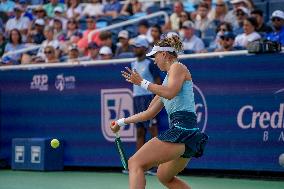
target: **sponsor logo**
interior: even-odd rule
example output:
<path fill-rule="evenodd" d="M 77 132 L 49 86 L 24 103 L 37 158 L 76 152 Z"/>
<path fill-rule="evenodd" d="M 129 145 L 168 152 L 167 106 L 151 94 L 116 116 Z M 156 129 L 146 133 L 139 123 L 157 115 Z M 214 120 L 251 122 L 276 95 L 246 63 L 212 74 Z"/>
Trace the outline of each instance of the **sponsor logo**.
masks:
<path fill-rule="evenodd" d="M 25 159 L 24 160 L 25 154 L 25 147 L 23 146 L 15 146 L 15 162 L 18 163 L 24 163 Z"/>
<path fill-rule="evenodd" d="M 55 88 L 60 91 L 63 91 L 67 89 L 67 90 L 74 89 L 75 89 L 75 84 L 76 80 L 75 76 L 64 76 L 64 74 L 60 74 L 56 76 L 55 83 Z"/>
<path fill-rule="evenodd" d="M 41 161 L 41 147 L 39 146 L 31 146 L 31 163 L 40 163 Z"/>
<path fill-rule="evenodd" d="M 206 128 L 207 125 L 208 113 L 206 100 L 204 95 L 200 88 L 195 85 L 193 87 L 195 98 L 195 107 L 197 118 L 197 123 L 199 128 L 202 128 L 202 132 L 204 132 Z"/>
<path fill-rule="evenodd" d="M 34 75 L 32 79 L 32 82 L 30 84 L 30 89 L 35 90 L 43 91 L 47 91 L 48 89 L 48 75 L 44 74 L 40 74 L 42 75 Z"/>
<path fill-rule="evenodd" d="M 133 114 L 133 102 L 132 91 L 126 88 L 123 88 L 119 89 L 102 89 L 101 92 L 101 126 L 102 132 L 106 140 L 110 141 L 114 141 L 115 137 L 114 133 L 112 132 L 110 128 L 110 124 L 111 122 L 123 117 L 127 117 Z M 132 125 L 128 125 L 126 126 L 121 128 L 120 130 L 120 134 L 121 140 L 126 141 L 136 141 L 136 128 Z"/>

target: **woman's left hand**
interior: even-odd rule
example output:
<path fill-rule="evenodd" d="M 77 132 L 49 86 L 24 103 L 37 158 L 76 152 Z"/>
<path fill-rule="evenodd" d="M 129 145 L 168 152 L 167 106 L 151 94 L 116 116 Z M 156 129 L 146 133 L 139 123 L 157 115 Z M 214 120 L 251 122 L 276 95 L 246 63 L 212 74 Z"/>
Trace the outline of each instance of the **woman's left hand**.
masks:
<path fill-rule="evenodd" d="M 122 75 L 126 80 L 126 81 L 136 85 L 140 86 L 143 79 L 137 71 L 135 70 L 132 71 L 130 68 L 126 67 L 124 68 L 128 71 L 121 71 Z"/>

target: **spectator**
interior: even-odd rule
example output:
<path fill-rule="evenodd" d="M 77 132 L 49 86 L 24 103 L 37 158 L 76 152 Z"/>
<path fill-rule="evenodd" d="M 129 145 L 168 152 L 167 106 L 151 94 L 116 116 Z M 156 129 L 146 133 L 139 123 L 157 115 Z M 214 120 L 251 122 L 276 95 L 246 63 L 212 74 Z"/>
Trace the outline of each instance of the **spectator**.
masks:
<path fill-rule="evenodd" d="M 203 41 L 194 34 L 195 33 L 194 24 L 190 21 L 186 21 L 185 23 L 184 21 L 181 31 L 183 41 L 183 47 L 186 53 L 187 52 L 198 53 L 204 50 L 205 48 Z"/>
<path fill-rule="evenodd" d="M 12 1 L 10 0 L 1 0 L 0 7 L 0 12 L 4 12 L 9 16 L 10 16 L 14 9 L 15 5 L 16 4 Z"/>
<path fill-rule="evenodd" d="M 210 27 L 208 26 L 212 23 L 211 22 L 208 17 L 209 8 L 207 3 L 200 3 L 198 6 L 196 19 L 195 20 L 195 29 L 200 30 L 202 34 L 201 35 L 203 38 L 205 35 L 205 31 Z"/>
<path fill-rule="evenodd" d="M 223 22 L 226 15 L 228 11 L 228 8 L 226 2 L 223 0 L 216 0 L 216 7 L 209 12 L 208 16 L 209 20 L 215 22 L 215 25 L 217 25 L 221 22 Z"/>
<path fill-rule="evenodd" d="M 138 23 L 138 35 L 141 36 L 145 37 L 148 41 L 150 44 L 153 40 L 151 36 L 151 31 L 149 23 L 147 20 L 144 19 L 142 20 Z"/>
<path fill-rule="evenodd" d="M 107 3 L 104 5 L 103 12 L 105 16 L 110 16 L 114 18 L 118 16 L 121 10 L 122 6 L 118 0 L 107 0 Z"/>
<path fill-rule="evenodd" d="M 84 8 L 82 15 L 85 16 L 99 16 L 103 15 L 103 7 L 104 7 L 101 0 L 92 0 L 92 3 L 87 4 Z"/>
<path fill-rule="evenodd" d="M 44 31 L 45 21 L 42 19 L 36 19 L 34 23 L 35 24 L 35 28 L 34 30 L 30 30 L 28 33 L 27 42 L 30 43 L 40 44 L 46 39 L 44 35 Z"/>
<path fill-rule="evenodd" d="M 143 12 L 142 11 L 142 3 L 137 0 L 128 0 L 124 5 L 121 11 L 122 16 L 123 15 L 127 15 L 131 16 L 137 13 Z"/>
<path fill-rule="evenodd" d="M 54 15 L 53 20 L 51 20 L 49 24 L 51 25 L 49 26 L 53 26 L 54 24 L 54 20 L 56 19 L 61 21 L 63 29 L 66 30 L 67 26 L 67 21 L 68 21 L 64 15 L 64 10 L 60 7 L 56 7 L 54 10 Z"/>
<path fill-rule="evenodd" d="M 10 31 L 14 29 L 18 29 L 21 33 L 24 42 L 25 40 L 26 42 L 26 37 L 30 23 L 29 19 L 25 17 L 22 15 L 23 11 L 23 9 L 20 5 L 16 5 L 14 9 L 15 13 L 15 17 L 8 20 L 8 22 L 6 24 L 6 32 L 8 35 Z"/>
<path fill-rule="evenodd" d="M 49 0 L 50 3 L 44 5 L 43 7 L 45 10 L 47 14 L 47 16 L 51 18 L 55 16 L 55 8 L 60 7 L 64 12 L 65 7 L 64 4 L 58 2 L 58 0 Z"/>
<path fill-rule="evenodd" d="M 107 46 L 102 46 L 104 47 L 101 47 L 99 51 L 99 55 L 101 60 L 111 60 L 113 55 L 111 48 Z"/>
<path fill-rule="evenodd" d="M 226 32 L 220 36 L 220 47 L 214 51 L 217 52 L 221 52 L 232 51 L 236 50 L 233 45 L 234 45 L 234 43 L 235 35 L 231 32 Z"/>
<path fill-rule="evenodd" d="M 88 52 L 89 54 L 87 60 L 98 60 L 99 58 L 99 52 L 100 48 L 95 42 L 91 42 L 88 46 Z"/>
<path fill-rule="evenodd" d="M 251 42 L 261 38 L 261 37 L 255 30 L 257 26 L 257 22 L 255 18 L 251 17 L 250 17 L 244 20 L 243 28 L 244 32 L 245 33 L 237 35 L 236 39 L 235 40 L 234 46 L 237 47 L 246 48 L 249 42 Z"/>
<path fill-rule="evenodd" d="M 227 13 L 224 19 L 225 22 L 230 22 L 234 29 L 235 28 L 239 26 L 237 25 L 239 25 L 237 20 L 236 13 L 238 7 L 243 7 L 248 8 L 249 6 L 248 1 L 246 0 L 232 0 L 229 2 L 233 5 L 233 9 Z"/>
<path fill-rule="evenodd" d="M 284 43 L 284 12 L 280 10 L 277 10 L 272 13 L 272 17 L 271 18 L 274 30 L 273 32 L 269 33 L 266 37 L 267 39 L 272 41 L 276 41 L 282 44 L 283 47 Z"/>
<path fill-rule="evenodd" d="M 250 14 L 248 9 L 244 7 L 238 7 L 235 13 L 236 13 L 236 16 L 238 24 L 233 28 L 235 34 L 238 34 L 243 33 L 243 23 L 245 19 L 249 17 Z"/>
<path fill-rule="evenodd" d="M 5 53 L 16 51 L 21 49 L 25 48 L 25 46 L 22 42 L 22 36 L 19 30 L 17 29 L 13 29 L 10 31 L 8 43 L 5 47 Z M 16 53 L 18 54 L 14 54 L 3 57 L 3 63 L 6 65 L 16 65 L 21 64 L 22 53 Z"/>
<path fill-rule="evenodd" d="M 23 12 L 24 12 L 23 16 L 28 18 L 30 20 L 28 21 L 32 21 L 34 18 L 33 19 L 33 14 L 31 14 L 28 10 L 27 12 L 28 3 L 27 5 L 27 0 L 20 0 L 18 1 L 20 6 L 23 8 Z"/>
<path fill-rule="evenodd" d="M 115 54 L 116 58 L 117 57 L 122 53 L 133 53 L 133 46 L 132 48 L 129 44 L 129 34 L 127 30 L 123 30 L 119 32 L 118 36 L 119 44 L 120 44 L 119 47 L 117 47 Z"/>
<path fill-rule="evenodd" d="M 222 22 L 217 26 L 216 31 L 216 36 L 214 40 L 210 43 L 209 48 L 210 50 L 215 49 L 220 49 L 221 47 L 221 41 L 220 37 L 226 32 L 231 32 L 232 34 L 232 27 L 230 23 L 226 22 Z"/>
<path fill-rule="evenodd" d="M 116 45 L 113 43 L 112 38 L 112 33 L 109 31 L 104 31 L 100 33 L 99 36 L 100 42 L 100 46 L 106 46 L 110 48 L 111 48 L 113 54 L 115 53 L 116 49 Z"/>
<path fill-rule="evenodd" d="M 67 18 L 76 18 L 78 21 L 81 17 L 81 15 L 83 11 L 83 7 L 80 5 L 80 1 L 78 0 L 68 0 L 67 3 L 67 10 L 66 14 Z"/>
<path fill-rule="evenodd" d="M 43 20 L 48 21 L 46 12 L 44 8 L 42 7 L 44 6 L 37 6 L 37 7 L 33 9 L 35 17 L 39 19 L 45 19 Z"/>
<path fill-rule="evenodd" d="M 37 56 L 42 58 L 43 59 L 47 58 L 45 56 L 44 50 L 46 48 L 44 47 L 51 46 L 55 49 L 54 50 L 57 58 L 58 56 L 59 58 L 60 50 L 60 44 L 58 40 L 54 37 L 54 28 L 49 26 L 46 26 L 44 30 L 44 34 L 46 39 L 47 40 L 43 41 L 42 45 L 37 54 Z"/>
<path fill-rule="evenodd" d="M 190 20 L 190 14 L 184 11 L 181 13 L 179 27 L 179 31 L 180 30 L 182 26 L 182 24 L 186 21 Z"/>
<path fill-rule="evenodd" d="M 68 51 L 69 49 L 68 56 L 68 62 L 72 62 L 80 60 L 79 59 L 79 57 L 80 53 L 78 48 L 76 44 L 71 44 L 73 45 L 69 46 Z"/>
<path fill-rule="evenodd" d="M 81 37 L 82 39 L 82 33 L 79 29 L 79 25 L 77 20 L 73 18 L 70 18 L 67 23 L 67 31 L 66 35 L 65 40 L 66 41 L 70 43 L 76 43 L 78 42 Z"/>
<path fill-rule="evenodd" d="M 258 9 L 251 11 L 251 16 L 256 18 L 257 22 L 256 33 L 257 31 L 260 35 L 264 36 L 269 33 L 273 31 L 271 27 L 265 24 L 263 16 L 263 11 L 259 9 Z"/>
<path fill-rule="evenodd" d="M 0 56 L 1 58 L 5 51 L 6 41 L 6 40 L 3 32 L 0 30 Z"/>
<path fill-rule="evenodd" d="M 56 54 L 56 52 L 53 46 L 46 46 L 44 49 L 44 53 L 46 58 L 45 59 L 45 63 L 57 63 L 59 62 L 58 57 Z"/>
<path fill-rule="evenodd" d="M 87 16 L 86 19 L 87 24 L 87 28 L 83 33 L 83 37 L 79 40 L 77 44 L 80 50 L 86 55 L 88 46 L 89 43 L 88 38 L 89 33 L 95 29 L 96 29 L 96 27 L 95 18 L 93 17 Z M 90 42 L 96 42 L 98 44 L 102 43 L 101 42 L 99 38 L 99 32 L 98 32 L 94 34 L 93 35 Z"/>
<path fill-rule="evenodd" d="M 65 41 L 66 36 L 66 32 L 63 28 L 63 25 L 61 19 L 57 17 L 56 16 L 53 20 L 54 34 L 54 38 L 58 40 L 59 41 Z"/>
<path fill-rule="evenodd" d="M 155 26 L 154 24 L 151 28 L 151 35 L 153 40 L 152 44 L 149 45 L 153 46 L 161 39 L 162 31 L 161 27 L 157 24 Z"/>
<path fill-rule="evenodd" d="M 180 28 L 180 24 L 179 26 L 180 21 L 181 13 L 184 12 L 184 7 L 182 2 L 180 1 L 176 1 L 173 5 L 173 13 L 171 14 L 169 23 L 165 24 L 167 25 L 167 29 L 169 30 L 178 31 Z"/>

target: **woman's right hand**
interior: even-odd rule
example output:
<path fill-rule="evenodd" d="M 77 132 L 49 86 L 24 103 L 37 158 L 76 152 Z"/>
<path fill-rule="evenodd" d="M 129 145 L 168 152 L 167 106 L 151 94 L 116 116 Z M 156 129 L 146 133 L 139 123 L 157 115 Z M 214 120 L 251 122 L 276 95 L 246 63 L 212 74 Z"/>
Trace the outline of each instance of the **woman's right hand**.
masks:
<path fill-rule="evenodd" d="M 113 132 L 116 133 L 120 130 L 120 126 L 118 125 L 116 121 L 112 121 L 114 122 L 111 122 L 110 127 Z"/>

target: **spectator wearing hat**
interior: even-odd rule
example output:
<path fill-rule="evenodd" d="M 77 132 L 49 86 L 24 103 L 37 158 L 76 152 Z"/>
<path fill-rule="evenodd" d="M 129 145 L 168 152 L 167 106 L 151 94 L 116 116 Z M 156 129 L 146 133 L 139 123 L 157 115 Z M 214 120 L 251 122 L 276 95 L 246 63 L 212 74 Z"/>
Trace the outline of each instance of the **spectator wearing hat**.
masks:
<path fill-rule="evenodd" d="M 82 13 L 83 16 L 102 16 L 103 14 L 103 9 L 104 7 L 102 3 L 102 0 L 92 0 L 92 3 L 87 4 L 84 8 L 83 12 Z"/>
<path fill-rule="evenodd" d="M 67 10 L 66 14 L 67 18 L 76 18 L 78 20 L 81 18 L 83 10 L 83 6 L 81 5 L 79 0 L 71 0 L 67 1 Z"/>
<path fill-rule="evenodd" d="M 257 31 L 260 35 L 264 36 L 269 33 L 273 31 L 271 27 L 265 24 L 263 16 L 263 11 L 259 9 L 256 9 L 252 11 L 251 14 L 252 17 L 256 18 L 257 22 L 256 33 Z"/>
<path fill-rule="evenodd" d="M 261 38 L 261 36 L 255 31 L 257 26 L 257 22 L 255 18 L 253 17 L 249 17 L 244 20 L 243 27 L 244 33 L 240 34 L 236 36 L 234 46 L 238 48 L 246 48 L 249 42 L 251 42 L 257 40 Z"/>
<path fill-rule="evenodd" d="M 113 56 L 113 54 L 111 48 L 107 46 L 104 46 L 100 48 L 99 53 L 100 60 L 111 60 Z"/>
<path fill-rule="evenodd" d="M 243 23 L 245 19 L 249 17 L 250 14 L 249 9 L 248 9 L 244 7 L 238 7 L 236 11 L 235 12 L 238 24 L 234 26 L 233 30 L 235 34 L 239 34 L 243 33 Z"/>
<path fill-rule="evenodd" d="M 115 0 L 107 0 L 106 4 L 104 5 L 103 12 L 105 16 L 110 16 L 114 18 L 118 16 L 122 8 L 122 6 L 120 2 L 121 1 Z"/>
<path fill-rule="evenodd" d="M 99 58 L 100 45 L 99 47 L 95 42 L 91 42 L 88 46 L 88 58 L 87 56 L 86 60 L 98 60 Z"/>
<path fill-rule="evenodd" d="M 17 29 L 21 32 L 23 40 L 24 41 L 26 41 L 26 37 L 30 23 L 29 19 L 28 18 L 23 16 L 23 10 L 22 6 L 18 5 L 17 4 L 14 8 L 15 13 L 15 17 L 8 20 L 6 24 L 6 33 L 9 34 L 9 32 L 13 29 Z"/>
<path fill-rule="evenodd" d="M 53 26 L 55 21 L 57 20 L 58 22 L 58 20 L 61 21 L 63 29 L 66 30 L 67 26 L 67 24 L 68 20 L 66 18 L 64 14 L 64 9 L 63 9 L 60 7 L 56 7 L 54 10 L 54 16 L 53 18 L 49 23 L 50 26 Z"/>
<path fill-rule="evenodd" d="M 118 36 L 119 44 L 117 48 L 115 53 L 115 57 L 117 57 L 122 53 L 133 53 L 133 47 L 129 45 L 129 32 L 127 30 L 123 30 L 119 32 Z"/>
<path fill-rule="evenodd" d="M 58 2 L 58 0 L 49 0 L 50 3 L 44 5 L 43 7 L 45 10 L 47 14 L 47 16 L 51 18 L 55 16 L 55 8 L 60 7 L 64 12 L 65 8 L 65 5 L 61 3 Z"/>
<path fill-rule="evenodd" d="M 40 18 L 45 20 L 46 22 L 47 18 L 47 15 L 45 9 L 44 10 L 43 6 L 40 5 L 38 6 L 33 9 L 33 13 L 36 18 L 39 19 Z"/>
<path fill-rule="evenodd" d="M 161 84 L 161 79 L 159 73 L 160 73 L 157 67 L 154 63 L 152 59 L 146 57 L 146 53 L 148 52 L 149 44 L 147 40 L 143 37 L 139 36 L 134 39 L 133 44 L 134 48 L 134 54 L 137 59 L 131 63 L 131 69 L 137 71 L 142 77 L 146 79 L 152 83 Z M 152 138 L 156 137 L 158 134 L 158 130 L 157 121 L 155 117 L 152 121 L 148 121 L 136 123 L 137 140 L 136 141 L 136 150 L 138 150 L 145 144 L 146 140 L 147 132 L 149 132 Z M 154 96 L 152 92 L 146 90 L 137 85 L 133 85 L 133 101 L 134 113 L 145 111 L 148 107 Z"/>
<path fill-rule="evenodd" d="M 276 41 L 282 44 L 283 47 L 284 43 L 284 12 L 280 10 L 277 10 L 273 12 L 271 17 L 272 23 L 274 30 L 273 32 L 269 33 L 266 37 L 267 39 L 272 41 Z"/>
<path fill-rule="evenodd" d="M 232 32 L 232 27 L 230 23 L 226 22 L 223 22 L 219 23 L 219 24 L 216 29 L 216 35 L 215 39 L 211 42 L 208 49 L 206 50 L 212 51 L 210 50 L 220 49 L 221 47 L 221 41 L 220 37 L 226 32 Z"/>
<path fill-rule="evenodd" d="M 220 36 L 220 48 L 218 48 L 214 51 L 217 52 L 222 52 L 231 51 L 238 50 L 233 46 L 234 44 L 235 35 L 231 32 L 226 32 L 224 33 Z"/>
<path fill-rule="evenodd" d="M 183 48 L 185 51 L 186 52 L 198 53 L 203 51 L 205 48 L 203 41 L 193 33 L 195 33 L 194 25 L 191 21 L 187 21 L 183 23 L 181 31 L 181 36 L 183 44 Z"/>
<path fill-rule="evenodd" d="M 27 41 L 29 43 L 41 44 L 46 38 L 45 39 L 44 33 L 45 21 L 42 19 L 36 19 L 34 23 L 35 27 L 35 29 L 28 32 Z"/>
<path fill-rule="evenodd" d="M 234 28 L 238 27 L 239 24 L 238 23 L 236 15 L 236 11 L 238 7 L 243 7 L 248 8 L 249 6 L 249 4 L 247 0 L 230 0 L 231 5 L 232 3 L 233 9 L 229 11 L 226 15 L 224 19 L 225 23 L 226 22 L 232 23 L 231 24 Z"/>
<path fill-rule="evenodd" d="M 69 46 L 68 51 L 69 49 L 68 54 L 68 62 L 72 62 L 80 60 L 79 59 L 80 52 L 76 44 L 71 44 L 73 45 Z"/>
<path fill-rule="evenodd" d="M 87 51 L 88 45 L 90 42 L 94 42 L 100 45 L 101 41 L 99 38 L 100 33 L 98 32 L 94 34 L 93 35 L 91 41 L 88 41 L 88 37 L 89 33 L 95 29 L 96 29 L 96 25 L 95 18 L 90 16 L 87 16 L 86 18 L 87 28 L 83 33 L 83 37 L 79 40 L 77 44 L 80 50 L 86 55 L 87 55 Z"/>

